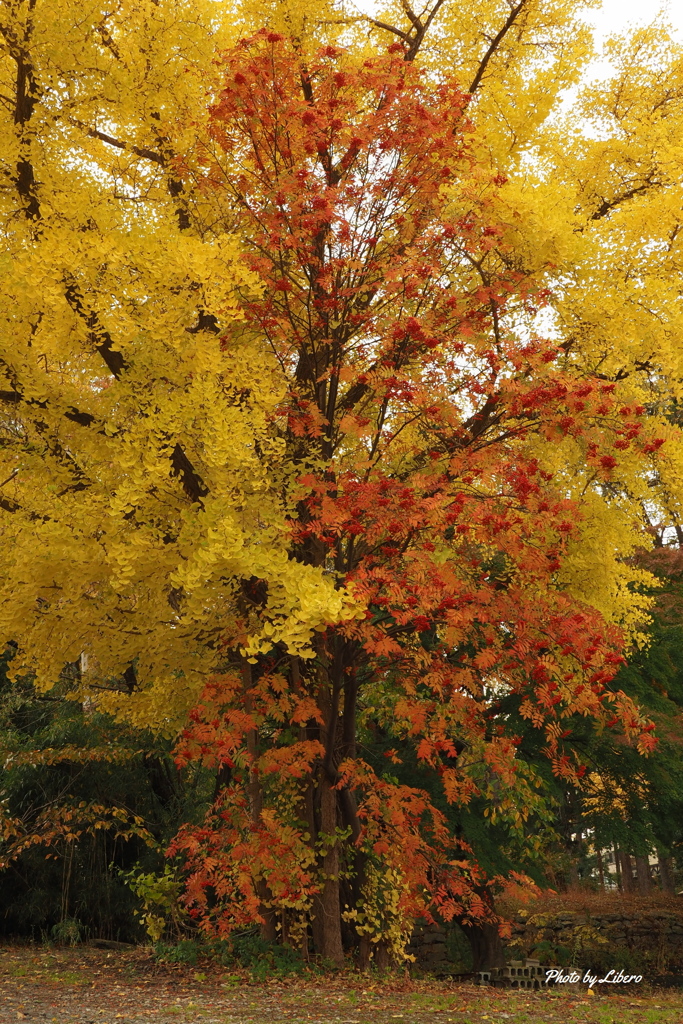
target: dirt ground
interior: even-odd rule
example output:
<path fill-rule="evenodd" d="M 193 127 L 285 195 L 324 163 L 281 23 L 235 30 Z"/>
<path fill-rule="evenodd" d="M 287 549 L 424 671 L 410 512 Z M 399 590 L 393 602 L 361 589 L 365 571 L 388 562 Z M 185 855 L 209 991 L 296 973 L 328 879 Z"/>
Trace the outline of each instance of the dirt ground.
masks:
<path fill-rule="evenodd" d="M 13 946 L 0 949 L 0 1024 L 14 1024 L 18 1021 L 58 1024 L 340 1024 L 522 1024 L 683 1024 L 683 992 L 648 991 L 643 985 L 623 987 L 621 992 L 587 995 L 585 988 L 572 992 L 557 989 L 542 993 L 508 992 L 452 982 L 417 981 L 397 976 L 385 981 L 349 972 L 326 978 L 314 977 L 254 985 L 246 977 L 212 965 L 173 967 L 157 963 L 150 950 L 106 951 L 89 947 L 59 948 Z"/>

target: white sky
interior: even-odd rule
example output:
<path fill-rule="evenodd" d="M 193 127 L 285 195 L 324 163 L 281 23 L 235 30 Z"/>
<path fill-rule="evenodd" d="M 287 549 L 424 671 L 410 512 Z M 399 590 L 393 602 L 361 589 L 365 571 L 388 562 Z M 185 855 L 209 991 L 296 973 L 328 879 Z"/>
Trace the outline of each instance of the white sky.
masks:
<path fill-rule="evenodd" d="M 609 35 L 621 32 L 631 26 L 647 24 L 653 20 L 659 12 L 665 12 L 666 18 L 675 30 L 678 41 L 683 42 L 683 0 L 632 0 L 603 0 L 601 8 L 584 12 L 583 17 L 596 28 L 596 49 L 600 47 L 601 42 Z M 355 6 L 360 10 L 370 12 L 378 6 L 376 0 L 354 0 Z M 597 61 L 590 71 L 600 75 L 602 68 Z M 422 6 L 419 2 L 418 8 Z"/>
<path fill-rule="evenodd" d="M 610 35 L 622 32 L 630 27 L 650 24 L 661 11 L 674 30 L 675 37 L 679 42 L 683 42 L 683 0 L 672 0 L 668 3 L 648 0 L 603 0 L 601 8 L 596 10 L 589 10 L 584 13 L 584 18 L 596 28 L 595 40 L 598 51 L 603 40 Z M 586 78 L 594 78 L 609 74 L 609 66 L 606 62 L 597 60 L 587 69 Z"/>
<path fill-rule="evenodd" d="M 649 24 L 660 16 L 671 26 L 674 39 L 683 45 L 683 0 L 602 0 L 601 6 L 596 9 L 587 9 L 582 12 L 582 17 L 595 28 L 595 47 L 599 54 L 603 40 L 614 34 L 620 34 L 631 27 Z M 612 71 L 609 62 L 598 57 L 588 65 L 584 72 L 583 81 L 592 81 L 609 77 Z M 378 0 L 352 0 L 352 4 L 359 10 L 370 14 L 378 8 Z M 578 91 L 578 87 L 565 92 L 563 107 L 570 106 Z M 416 6 L 419 10 L 427 5 L 427 0 L 417 0 Z"/>
<path fill-rule="evenodd" d="M 596 28 L 599 36 L 604 37 L 614 32 L 619 32 L 631 24 L 635 25 L 648 23 L 653 20 L 659 11 L 664 10 L 667 16 L 667 20 L 678 30 L 678 38 L 683 40 L 683 0 L 672 0 L 669 4 L 656 2 L 651 3 L 646 0 L 603 0 L 602 6 L 600 10 L 586 12 L 585 16 Z"/>

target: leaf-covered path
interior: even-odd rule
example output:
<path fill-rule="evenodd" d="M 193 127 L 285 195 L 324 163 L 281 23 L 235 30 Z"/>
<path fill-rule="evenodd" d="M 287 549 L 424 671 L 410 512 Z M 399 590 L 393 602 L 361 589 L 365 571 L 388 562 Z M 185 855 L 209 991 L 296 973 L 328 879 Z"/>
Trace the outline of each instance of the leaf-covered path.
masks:
<path fill-rule="evenodd" d="M 40 947 L 6 947 L 0 951 L 0 1021 L 5 1024 L 21 1021 L 55 1024 L 428 1024 L 615 1024 L 679 1024 L 683 1019 L 683 994 L 641 992 L 587 997 L 585 991 L 537 993 L 503 992 L 450 983 L 397 980 L 387 984 L 364 976 L 347 974 L 328 978 L 252 985 L 244 978 L 223 969 L 162 966 L 156 963 L 147 951 L 111 952 L 85 947 L 53 950 Z"/>

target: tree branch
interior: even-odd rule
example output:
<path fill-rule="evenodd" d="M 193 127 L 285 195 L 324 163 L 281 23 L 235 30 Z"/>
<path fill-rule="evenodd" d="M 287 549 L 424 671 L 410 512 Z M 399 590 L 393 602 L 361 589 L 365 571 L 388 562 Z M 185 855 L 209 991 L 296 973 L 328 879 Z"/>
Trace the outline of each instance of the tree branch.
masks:
<path fill-rule="evenodd" d="M 194 502 L 202 504 L 202 499 L 209 494 L 209 490 L 183 450 L 180 444 L 176 443 L 171 456 L 172 474 L 179 478 L 187 495 Z"/>
<path fill-rule="evenodd" d="M 100 354 L 113 376 L 118 380 L 128 365 L 122 353 L 114 348 L 111 334 L 98 325 L 96 313 L 86 310 L 81 296 L 75 284 L 69 283 L 65 290 L 67 300 L 74 311 L 83 319 L 90 330 L 95 349 Z M 188 497 L 194 502 L 199 502 L 209 494 L 208 489 L 180 445 L 176 443 L 171 456 L 172 474 L 179 478 Z M 198 326 L 189 330 L 193 332 L 200 329 L 211 330 L 211 325 L 205 324 L 202 329 Z M 215 331 L 215 318 L 207 315 L 213 321 Z"/>
<path fill-rule="evenodd" d="M 111 334 L 99 325 L 96 313 L 86 309 L 81 295 L 76 285 L 71 281 L 65 288 L 65 296 L 70 307 L 85 323 L 90 333 L 90 339 L 93 343 L 95 350 L 100 354 L 111 373 L 118 380 L 127 366 L 126 362 L 121 352 L 115 349 Z"/>
<path fill-rule="evenodd" d="M 93 128 L 74 118 L 70 118 L 70 123 L 84 131 L 87 136 L 97 139 L 120 150 L 129 151 L 139 156 L 150 160 L 164 167 L 165 163 L 162 155 L 152 150 L 145 147 L 140 147 L 135 145 L 115 138 L 97 129 Z"/>
<path fill-rule="evenodd" d="M 376 27 L 394 34 L 404 41 L 407 47 L 404 57 L 406 61 L 414 60 L 432 22 L 445 0 L 437 0 L 424 22 L 415 13 L 406 0 L 402 0 L 402 7 L 413 28 L 407 32 L 389 24 L 366 15 L 364 19 Z"/>
<path fill-rule="evenodd" d="M 512 9 L 506 21 L 498 33 L 491 42 L 489 47 L 481 62 L 473 80 L 469 87 L 468 91 L 471 95 L 476 91 L 480 84 L 489 62 L 502 42 L 508 32 L 514 24 L 518 16 L 527 4 L 529 0 L 520 0 Z"/>
<path fill-rule="evenodd" d="M 637 195 L 647 191 L 651 188 L 661 187 L 662 183 L 649 179 L 644 183 L 627 191 L 611 200 L 603 200 L 601 204 L 598 208 L 590 217 L 591 221 L 598 220 L 605 216 L 613 209 L 622 203 L 627 201 Z"/>
<path fill-rule="evenodd" d="M 47 402 L 35 399 L 26 399 L 19 391 L 0 391 L 0 401 L 6 404 L 17 405 L 24 403 L 28 405 L 34 405 L 41 409 L 48 409 Z M 77 409 L 70 405 L 64 413 L 65 418 L 85 427 L 91 426 L 96 419 L 94 415 Z"/>
<path fill-rule="evenodd" d="M 399 29 L 388 24 L 372 18 L 366 15 L 366 20 L 376 27 L 390 32 L 398 36 L 407 43 L 409 42 L 409 38 L 408 34 Z"/>

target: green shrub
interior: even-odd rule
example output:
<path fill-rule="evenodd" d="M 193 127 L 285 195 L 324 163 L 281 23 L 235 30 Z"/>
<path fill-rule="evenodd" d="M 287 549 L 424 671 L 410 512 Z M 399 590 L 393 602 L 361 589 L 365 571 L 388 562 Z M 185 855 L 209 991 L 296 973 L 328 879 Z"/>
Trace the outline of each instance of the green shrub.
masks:
<path fill-rule="evenodd" d="M 74 919 L 68 918 L 59 922 L 52 927 L 50 934 L 53 941 L 58 944 L 62 944 L 75 945 L 81 940 L 83 929 L 81 922 Z"/>
<path fill-rule="evenodd" d="M 282 979 L 311 969 L 298 950 L 261 939 L 254 930 L 234 936 L 231 940 L 207 939 L 183 939 L 174 944 L 158 942 L 154 945 L 157 958 L 165 962 L 196 966 L 200 959 L 207 958 L 229 968 L 240 968 L 247 971 L 254 982 L 263 982 L 269 979 Z"/>
<path fill-rule="evenodd" d="M 159 960 L 168 963 L 195 966 L 201 956 L 211 955 L 209 946 L 195 939 L 182 939 L 176 943 L 171 944 L 157 941 L 154 946 L 156 955 Z"/>
<path fill-rule="evenodd" d="M 152 941 L 158 943 L 166 936 L 173 939 L 180 939 L 190 926 L 189 918 L 185 909 L 179 900 L 183 887 L 183 880 L 169 863 L 165 863 L 162 873 L 143 872 L 137 864 L 131 872 L 120 872 L 129 887 L 142 903 L 142 910 L 135 910 L 135 915 L 141 922 Z"/>

